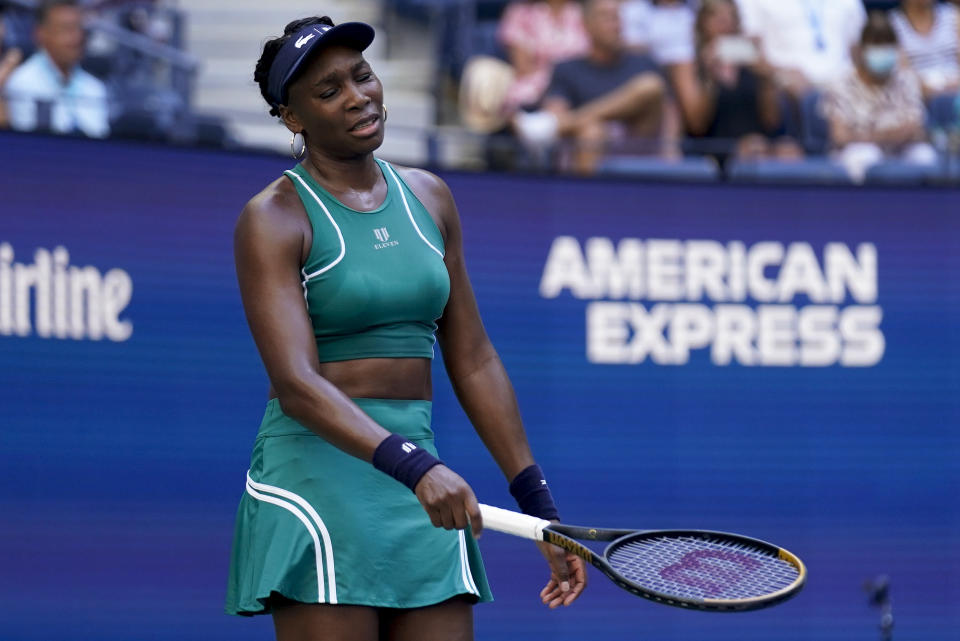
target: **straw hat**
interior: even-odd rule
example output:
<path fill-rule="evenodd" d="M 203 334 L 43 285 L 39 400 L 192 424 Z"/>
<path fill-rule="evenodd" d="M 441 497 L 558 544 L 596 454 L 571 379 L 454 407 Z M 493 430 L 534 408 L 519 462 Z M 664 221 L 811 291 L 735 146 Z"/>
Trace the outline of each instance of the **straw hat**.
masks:
<path fill-rule="evenodd" d="M 461 78 L 459 96 L 459 108 L 462 121 L 470 129 L 479 133 L 489 134 L 502 129 L 508 122 L 511 113 L 507 103 L 508 91 L 514 81 L 515 73 L 511 65 L 500 59 L 489 56 L 476 56 L 468 60 Z"/>

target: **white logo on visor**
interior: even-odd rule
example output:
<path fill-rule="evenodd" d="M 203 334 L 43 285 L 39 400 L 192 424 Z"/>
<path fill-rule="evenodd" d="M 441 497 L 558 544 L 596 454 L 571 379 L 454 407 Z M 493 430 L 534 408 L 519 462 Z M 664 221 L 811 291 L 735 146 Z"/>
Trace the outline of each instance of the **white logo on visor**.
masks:
<path fill-rule="evenodd" d="M 299 49 L 311 39 L 315 37 L 315 34 L 308 34 L 310 35 L 300 37 L 295 43 L 295 47 Z"/>

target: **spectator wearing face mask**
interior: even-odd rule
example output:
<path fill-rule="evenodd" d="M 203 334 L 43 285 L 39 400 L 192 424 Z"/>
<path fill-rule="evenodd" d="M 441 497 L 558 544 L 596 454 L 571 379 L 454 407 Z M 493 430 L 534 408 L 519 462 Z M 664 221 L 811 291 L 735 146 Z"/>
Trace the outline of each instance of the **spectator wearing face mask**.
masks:
<path fill-rule="evenodd" d="M 855 182 L 862 182 L 869 168 L 887 158 L 898 158 L 912 164 L 933 165 L 937 160 L 936 152 L 927 140 L 925 125 L 926 112 L 919 78 L 910 69 L 900 65 L 900 52 L 896 35 L 885 12 L 875 11 L 870 14 L 859 43 L 853 54 L 855 69 L 849 76 L 831 86 L 821 101 L 821 109 L 829 124 L 831 142 L 837 156 Z"/>
<path fill-rule="evenodd" d="M 12 73 L 7 83 L 6 91 L 8 98 L 10 124 L 15 129 L 27 131 L 42 130 L 100 138 L 109 135 L 107 91 L 103 83 L 82 69 L 79 64 L 84 55 L 85 39 L 82 9 L 72 0 L 54 0 L 43 3 L 38 11 L 34 37 L 39 49 Z"/>
<path fill-rule="evenodd" d="M 953 93 L 960 89 L 960 12 L 955 5 L 937 3 L 933 0 L 902 0 L 899 8 L 891 13 L 891 21 L 901 46 L 910 62 L 911 66 L 919 75 L 923 84 L 925 95 L 930 96 L 943 93 Z"/>

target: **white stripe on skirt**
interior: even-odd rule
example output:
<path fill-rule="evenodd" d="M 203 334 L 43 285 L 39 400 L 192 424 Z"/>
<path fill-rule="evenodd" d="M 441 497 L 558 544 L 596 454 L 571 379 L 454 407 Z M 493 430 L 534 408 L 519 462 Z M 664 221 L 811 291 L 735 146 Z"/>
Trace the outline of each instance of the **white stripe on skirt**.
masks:
<path fill-rule="evenodd" d="M 312 505 L 300 496 L 285 489 L 255 482 L 251 479 L 248 471 L 247 478 L 248 492 L 255 498 L 273 503 L 291 511 L 306 525 L 316 545 L 318 580 L 320 598 L 319 602 L 324 602 L 332 604 L 337 604 L 336 581 L 332 543 L 327 529 L 323 521 Z M 323 580 L 319 540 L 317 536 L 317 530 L 323 540 L 323 548 L 325 555 L 329 593 L 328 598 L 324 600 Z M 265 495 L 258 496 L 251 490 L 269 493 L 289 500 L 296 504 L 314 521 L 315 527 L 298 511 L 285 501 L 269 501 L 273 497 L 261 498 Z"/>
<path fill-rule="evenodd" d="M 470 568 L 469 561 L 469 556 L 467 550 L 464 531 L 458 529 L 462 580 L 467 591 L 475 595 L 479 596 L 480 594 L 474 582 Z"/>

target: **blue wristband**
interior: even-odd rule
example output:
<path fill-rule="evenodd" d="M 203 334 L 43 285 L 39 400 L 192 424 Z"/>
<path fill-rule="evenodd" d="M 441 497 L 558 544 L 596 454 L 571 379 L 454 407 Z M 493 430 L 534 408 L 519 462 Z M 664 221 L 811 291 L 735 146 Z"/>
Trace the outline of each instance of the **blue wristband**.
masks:
<path fill-rule="evenodd" d="M 375 468 L 391 476 L 405 485 L 412 491 L 420 480 L 429 469 L 443 462 L 424 449 L 417 446 L 398 434 L 392 434 L 379 444 L 373 455 L 372 463 Z"/>
<path fill-rule="evenodd" d="M 511 482 L 509 487 L 510 492 L 517 502 L 522 512 L 529 515 L 548 520 L 559 520 L 559 513 L 540 467 L 534 464 L 521 471 Z"/>

